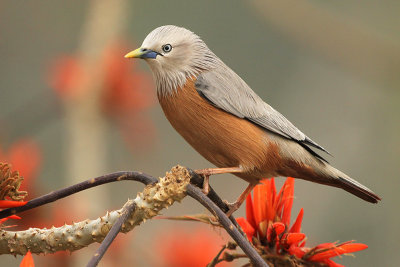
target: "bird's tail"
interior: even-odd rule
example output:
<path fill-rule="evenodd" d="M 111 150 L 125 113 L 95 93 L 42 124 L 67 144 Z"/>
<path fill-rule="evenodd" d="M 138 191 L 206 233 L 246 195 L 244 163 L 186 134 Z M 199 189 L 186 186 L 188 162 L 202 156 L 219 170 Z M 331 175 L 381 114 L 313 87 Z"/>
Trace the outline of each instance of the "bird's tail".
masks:
<path fill-rule="evenodd" d="M 335 175 L 331 175 L 331 179 L 329 179 L 332 183 L 328 184 L 330 185 L 341 188 L 350 193 L 366 201 L 373 203 L 377 203 L 381 198 L 371 190 L 350 177 L 329 165 L 326 165 L 327 169 L 328 168 L 330 173 Z"/>
<path fill-rule="evenodd" d="M 368 188 L 354 180 L 348 177 L 340 177 L 338 178 L 339 182 L 339 187 L 356 196 L 362 199 L 372 203 L 377 203 L 381 198 Z"/>

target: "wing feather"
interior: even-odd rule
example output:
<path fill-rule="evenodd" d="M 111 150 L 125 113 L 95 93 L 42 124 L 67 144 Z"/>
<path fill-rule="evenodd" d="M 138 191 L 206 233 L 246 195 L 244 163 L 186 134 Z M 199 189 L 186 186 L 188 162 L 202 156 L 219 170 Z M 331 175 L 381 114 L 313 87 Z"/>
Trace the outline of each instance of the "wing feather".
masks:
<path fill-rule="evenodd" d="M 236 74 L 227 67 L 219 71 L 215 70 L 202 73 L 197 78 L 195 82 L 196 88 L 200 95 L 209 101 L 213 105 L 238 117 L 246 119 L 269 131 L 273 132 L 287 138 L 298 142 L 303 145 L 309 145 L 319 149 L 329 154 L 325 149 L 310 139 L 281 114 L 266 103 Z"/>

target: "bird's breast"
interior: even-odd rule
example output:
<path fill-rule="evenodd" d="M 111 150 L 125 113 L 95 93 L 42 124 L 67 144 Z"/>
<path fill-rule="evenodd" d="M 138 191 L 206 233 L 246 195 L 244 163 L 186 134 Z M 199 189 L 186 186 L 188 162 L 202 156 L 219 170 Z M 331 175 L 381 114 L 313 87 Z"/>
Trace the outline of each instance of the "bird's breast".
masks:
<path fill-rule="evenodd" d="M 163 95 L 158 96 L 160 104 L 167 118 L 176 131 L 180 133 L 185 140 L 204 157 L 212 163 L 219 167 L 236 167 L 240 166 L 245 170 L 245 174 L 239 176 L 247 180 L 254 180 L 254 178 L 266 178 L 265 175 L 269 175 L 265 170 L 271 170 L 270 177 L 276 174 L 272 171 L 277 169 L 280 159 L 278 148 L 275 143 L 269 141 L 268 136 L 264 130 L 244 119 L 239 118 L 212 105 L 198 94 L 194 84 L 194 80 L 188 79 L 186 83 L 182 88 L 178 88 L 175 93 L 167 96 Z"/>

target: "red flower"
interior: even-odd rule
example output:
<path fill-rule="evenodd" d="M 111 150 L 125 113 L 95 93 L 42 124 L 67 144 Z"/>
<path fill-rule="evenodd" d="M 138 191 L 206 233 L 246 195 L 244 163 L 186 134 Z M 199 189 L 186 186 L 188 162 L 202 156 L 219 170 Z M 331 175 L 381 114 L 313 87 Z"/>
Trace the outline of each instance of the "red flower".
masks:
<path fill-rule="evenodd" d="M 109 118 L 118 125 L 122 136 L 130 148 L 134 148 L 154 143 L 154 128 L 153 124 L 149 123 L 149 119 L 142 118 L 142 113 L 155 104 L 155 95 L 150 75 L 139 70 L 135 62 L 124 60 L 123 56 L 128 49 L 122 45 L 116 44 L 107 48 L 101 56 L 98 63 L 88 67 L 79 58 L 72 56 L 63 56 L 56 60 L 51 69 L 49 80 L 50 85 L 62 100 L 73 101 L 85 97 L 92 97 L 92 95 L 86 93 L 88 89 L 93 88 L 92 84 L 99 88 L 99 109 Z"/>
<path fill-rule="evenodd" d="M 5 218 L 0 219 L 0 225 L 1 225 L 6 221 L 9 219 L 20 219 L 22 218 L 16 215 L 12 215 L 10 216 L 9 216 Z"/>
<path fill-rule="evenodd" d="M 81 95 L 84 86 L 81 86 L 87 82 L 87 78 L 84 72 L 80 62 L 74 57 L 70 56 L 61 56 L 56 60 L 51 69 L 50 77 L 49 82 L 50 85 L 62 99 L 74 99 Z"/>
<path fill-rule="evenodd" d="M 304 212 L 302 208 L 293 224 L 290 228 L 290 218 L 293 201 L 294 189 L 294 179 L 289 177 L 285 182 L 278 194 L 276 191 L 274 179 L 263 180 L 260 185 L 256 186 L 254 190 L 254 201 L 249 193 L 246 202 L 246 218 L 238 218 L 237 221 L 240 225 L 250 241 L 265 253 L 270 254 L 283 255 L 288 254 L 293 255 L 303 260 L 322 263 L 332 267 L 337 267 L 342 266 L 329 259 L 342 254 L 356 252 L 367 248 L 367 245 L 350 241 L 341 244 L 333 243 L 325 243 L 312 248 L 305 247 L 305 234 L 300 232 Z"/>
<path fill-rule="evenodd" d="M 218 237 L 215 232 L 209 230 L 209 228 L 200 227 L 187 231 L 186 231 L 181 228 L 171 229 L 167 231 L 164 228 L 164 232 L 157 238 L 156 243 L 157 241 L 156 247 L 158 251 L 157 255 L 160 257 L 160 263 L 156 266 L 169 267 L 185 267 L 189 266 L 194 267 L 203 267 L 212 261 L 224 244 L 224 240 Z M 223 262 L 217 265 L 220 266 L 231 266 L 227 263 Z"/>
<path fill-rule="evenodd" d="M 4 200 L 0 200 L 0 211 L 1 209 L 17 207 L 25 205 L 28 202 L 24 201 L 16 201 Z M 9 219 L 20 219 L 22 218 L 16 215 L 12 215 L 5 218 L 0 219 L 0 226 L 6 221 Z"/>
<path fill-rule="evenodd" d="M 0 209 L 10 208 L 22 206 L 26 204 L 28 202 L 24 201 L 18 201 L 4 200 L 0 200 Z"/>
<path fill-rule="evenodd" d="M 24 257 L 21 262 L 20 267 L 34 267 L 34 263 L 32 255 L 30 251 L 28 251 L 26 255 Z"/>

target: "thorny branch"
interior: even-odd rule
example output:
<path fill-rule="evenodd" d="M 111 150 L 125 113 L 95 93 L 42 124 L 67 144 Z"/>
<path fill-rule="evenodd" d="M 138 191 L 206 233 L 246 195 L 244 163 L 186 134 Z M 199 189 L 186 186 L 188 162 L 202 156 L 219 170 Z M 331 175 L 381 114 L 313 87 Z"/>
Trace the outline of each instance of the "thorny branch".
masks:
<path fill-rule="evenodd" d="M 110 212 L 104 216 L 95 220 L 88 220 L 56 228 L 46 229 L 31 228 L 25 231 L 16 232 L 0 230 L 0 254 L 24 254 L 29 250 L 33 253 L 51 253 L 62 250 L 76 251 L 94 242 L 103 242 L 87 266 L 96 266 L 116 236 L 120 232 L 126 233 L 144 221 L 155 216 L 163 209 L 171 205 L 176 201 L 181 201 L 187 194 L 198 201 L 217 217 L 221 224 L 250 259 L 255 266 L 268 266 L 240 230 L 233 216 L 229 218 L 223 213 L 229 210 L 227 206 L 211 187 L 208 196 L 204 195 L 200 189 L 194 185 L 201 186 L 203 179 L 193 171 L 177 165 L 164 177 L 159 180 L 151 176 L 138 172 L 117 172 L 98 177 L 45 195 L 30 201 L 24 206 L 0 211 L 0 218 L 2 218 L 46 204 L 92 187 L 115 181 L 128 180 L 133 180 L 141 182 L 147 185 L 143 192 L 139 193 L 134 200 L 128 200 L 122 209 Z"/>
<path fill-rule="evenodd" d="M 30 201 L 25 205 L 20 207 L 12 208 L 7 209 L 0 211 L 0 219 L 3 218 L 44 205 L 66 197 L 84 190 L 104 184 L 112 182 L 127 180 L 131 180 L 140 182 L 146 185 L 157 182 L 158 180 L 150 175 L 144 174 L 140 172 L 126 172 L 122 171 L 108 174 L 95 178 L 55 191 L 51 192 L 47 194 L 34 199 Z"/>
<path fill-rule="evenodd" d="M 136 204 L 135 202 L 131 202 L 130 204 L 125 206 L 123 210 L 121 215 L 111 229 L 99 247 L 96 252 L 87 265 L 87 267 L 92 267 L 97 266 L 99 262 L 113 241 L 121 230 L 123 225 L 129 218 L 136 208 Z"/>

